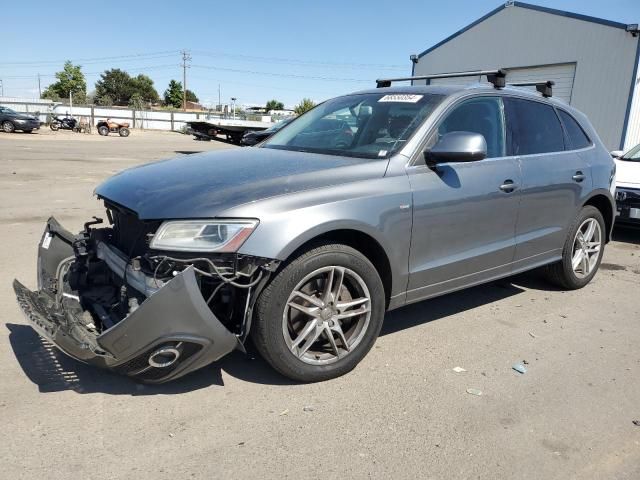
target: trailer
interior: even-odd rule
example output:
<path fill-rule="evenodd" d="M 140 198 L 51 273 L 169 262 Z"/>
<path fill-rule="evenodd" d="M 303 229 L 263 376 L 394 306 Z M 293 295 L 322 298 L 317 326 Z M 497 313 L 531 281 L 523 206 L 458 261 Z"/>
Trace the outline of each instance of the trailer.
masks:
<path fill-rule="evenodd" d="M 238 144 L 240 144 L 242 138 L 245 133 L 251 131 L 260 131 L 269 128 L 274 123 L 261 121 L 247 120 L 210 118 L 212 119 L 187 122 L 187 133 L 193 135 L 195 140 L 209 141 L 216 138 L 219 135 L 224 135 L 228 141 Z"/>

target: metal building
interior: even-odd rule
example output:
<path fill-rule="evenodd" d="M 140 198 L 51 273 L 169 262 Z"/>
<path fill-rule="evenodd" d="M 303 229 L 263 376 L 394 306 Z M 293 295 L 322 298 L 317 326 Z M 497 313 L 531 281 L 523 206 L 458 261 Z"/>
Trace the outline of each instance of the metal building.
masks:
<path fill-rule="evenodd" d="M 413 75 L 422 75 L 503 68 L 507 70 L 507 83 L 555 80 L 554 96 L 562 99 L 587 114 L 605 144 L 611 150 L 630 147 L 640 142 L 640 79 L 638 75 L 638 58 L 640 51 L 640 38 L 637 24 L 630 25 L 514 1 L 510 1 L 418 55 L 412 55 Z M 431 79 L 430 84 L 443 83 L 461 83 L 459 79 Z M 461 82 L 486 80 L 470 78 Z"/>

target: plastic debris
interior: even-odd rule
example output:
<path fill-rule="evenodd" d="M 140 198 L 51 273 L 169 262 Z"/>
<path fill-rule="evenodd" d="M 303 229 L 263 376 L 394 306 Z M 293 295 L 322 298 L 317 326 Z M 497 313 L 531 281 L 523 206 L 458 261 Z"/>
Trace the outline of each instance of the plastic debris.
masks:
<path fill-rule="evenodd" d="M 636 426 L 640 426 L 640 420 L 633 420 L 632 423 Z"/>
<path fill-rule="evenodd" d="M 465 391 L 469 394 L 477 396 L 481 396 L 482 395 L 482 391 L 478 389 L 473 388 L 469 388 Z"/>
<path fill-rule="evenodd" d="M 288 414 L 289 412 L 289 410 L 287 409 L 283 410 L 279 415 L 279 416 L 283 416 Z"/>
<path fill-rule="evenodd" d="M 303 409 L 303 411 L 307 412 L 311 412 L 315 410 L 313 406 L 304 406 Z"/>
<path fill-rule="evenodd" d="M 174 434 L 173 433 L 169 433 L 169 437 L 173 438 L 174 436 Z"/>
<path fill-rule="evenodd" d="M 533 332 L 529 332 L 529 335 L 533 338 L 537 338 L 537 337 Z"/>
<path fill-rule="evenodd" d="M 512 366 L 512 369 L 522 374 L 525 374 L 527 371 L 526 367 L 521 363 L 517 363 Z"/>
<path fill-rule="evenodd" d="M 459 373 L 466 372 L 466 369 L 465 369 L 461 367 L 457 366 L 452 369 L 455 373 Z"/>

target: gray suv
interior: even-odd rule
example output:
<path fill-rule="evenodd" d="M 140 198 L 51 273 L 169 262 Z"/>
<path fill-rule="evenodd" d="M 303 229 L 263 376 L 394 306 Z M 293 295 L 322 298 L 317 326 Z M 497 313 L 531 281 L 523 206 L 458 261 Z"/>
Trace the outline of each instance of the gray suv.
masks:
<path fill-rule="evenodd" d="M 51 217 L 39 245 L 38 289 L 32 292 L 17 281 L 13 282 L 18 301 L 35 331 L 72 357 L 146 382 L 159 383 L 179 377 L 243 347 L 249 336 L 262 356 L 279 372 L 298 381 L 319 381 L 339 376 L 353 369 L 373 346 L 387 310 L 543 266 L 550 280 L 567 290 L 584 287 L 596 274 L 614 221 L 614 162 L 586 117 L 564 103 L 526 89 L 479 84 L 475 86 L 419 86 L 378 88 L 328 100 L 305 114 L 257 147 L 186 156 L 133 168 L 113 176 L 95 190 L 106 206 L 107 224 L 96 218 L 77 235 L 71 234 Z"/>

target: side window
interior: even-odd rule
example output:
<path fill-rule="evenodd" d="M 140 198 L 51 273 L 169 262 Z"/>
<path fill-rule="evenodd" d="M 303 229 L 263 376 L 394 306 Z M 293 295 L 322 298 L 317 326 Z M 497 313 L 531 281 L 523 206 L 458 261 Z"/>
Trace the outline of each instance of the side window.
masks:
<path fill-rule="evenodd" d="M 559 120 L 552 106 L 539 102 L 513 98 L 506 98 L 507 126 L 511 155 L 528 155 L 564 151 L 564 134 Z"/>
<path fill-rule="evenodd" d="M 568 150 L 570 148 L 575 149 L 579 149 L 587 147 L 592 143 L 578 123 L 570 114 L 562 110 L 558 109 L 559 114 L 570 142 L 570 146 L 566 146 Z"/>
<path fill-rule="evenodd" d="M 501 157 L 505 155 L 505 139 L 502 108 L 500 97 L 478 97 L 464 102 L 454 108 L 441 123 L 438 128 L 438 138 L 447 133 L 458 131 L 463 131 L 482 134 L 487 144 L 487 158 Z"/>

